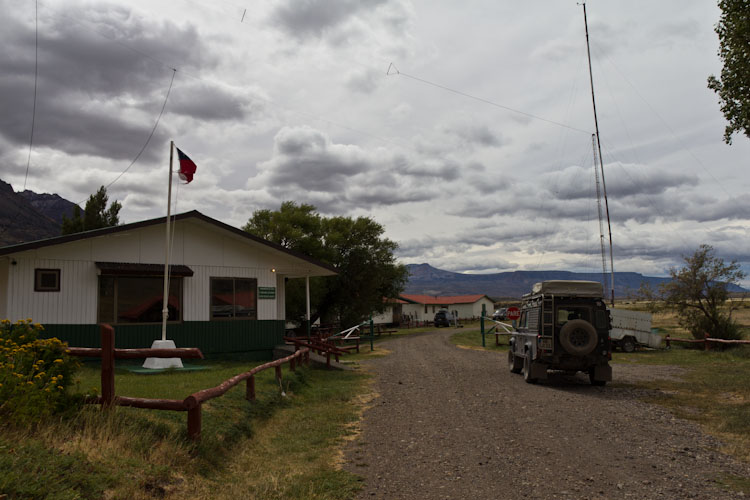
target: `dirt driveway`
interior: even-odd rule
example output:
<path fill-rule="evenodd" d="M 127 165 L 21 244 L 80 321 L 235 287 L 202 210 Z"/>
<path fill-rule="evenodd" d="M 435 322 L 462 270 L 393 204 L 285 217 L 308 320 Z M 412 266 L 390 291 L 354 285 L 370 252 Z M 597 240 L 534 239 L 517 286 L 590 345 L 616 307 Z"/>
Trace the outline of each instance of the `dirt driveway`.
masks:
<path fill-rule="evenodd" d="M 730 475 L 750 478 L 750 468 L 718 452 L 718 442 L 702 434 L 695 424 L 674 418 L 667 410 L 640 402 L 640 390 L 617 387 L 591 387 L 583 376 L 551 375 L 550 380 L 536 385 L 526 384 L 521 376 L 508 373 L 505 356 L 494 352 L 460 349 L 448 342 L 451 331 L 444 330 L 397 339 L 380 345 L 393 353 L 366 363 L 376 375 L 374 389 L 379 395 L 365 413 L 361 436 L 347 448 L 345 469 L 365 477 L 365 485 L 358 498 L 407 499 L 621 499 L 742 498 L 742 494 L 726 490 L 716 481 Z M 614 378 L 645 375 L 620 373 L 615 364 Z M 656 367 L 656 376 L 671 374 Z"/>

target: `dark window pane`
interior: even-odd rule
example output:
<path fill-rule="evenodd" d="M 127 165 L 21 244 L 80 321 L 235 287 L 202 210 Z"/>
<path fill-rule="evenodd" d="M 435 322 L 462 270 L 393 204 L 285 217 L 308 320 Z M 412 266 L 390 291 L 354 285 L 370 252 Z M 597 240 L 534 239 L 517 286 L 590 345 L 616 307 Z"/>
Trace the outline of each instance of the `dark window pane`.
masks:
<path fill-rule="evenodd" d="M 235 317 L 254 319 L 256 318 L 256 279 L 235 279 Z"/>
<path fill-rule="evenodd" d="M 117 312 L 118 323 L 160 323 L 162 319 L 163 297 L 163 278 L 127 277 L 119 276 L 117 280 Z M 179 321 L 181 309 L 181 278 L 171 278 L 170 283 L 170 292 L 168 301 L 169 321 Z"/>
<path fill-rule="evenodd" d="M 229 318 L 233 317 L 234 303 L 234 288 L 232 279 L 218 278 L 213 278 L 211 281 L 211 318 Z"/>
<path fill-rule="evenodd" d="M 35 269 L 34 291 L 60 291 L 60 269 Z"/>
<path fill-rule="evenodd" d="M 98 322 L 113 323 L 115 322 L 115 278 L 110 276 L 99 276 L 99 283 L 98 306 Z"/>

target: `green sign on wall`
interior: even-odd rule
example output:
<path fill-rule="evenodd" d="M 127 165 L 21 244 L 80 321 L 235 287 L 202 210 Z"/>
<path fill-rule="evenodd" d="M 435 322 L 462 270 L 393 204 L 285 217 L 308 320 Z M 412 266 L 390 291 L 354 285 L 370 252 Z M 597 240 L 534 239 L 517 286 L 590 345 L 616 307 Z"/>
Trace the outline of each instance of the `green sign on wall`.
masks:
<path fill-rule="evenodd" d="M 276 287 L 258 287 L 258 299 L 276 299 Z"/>

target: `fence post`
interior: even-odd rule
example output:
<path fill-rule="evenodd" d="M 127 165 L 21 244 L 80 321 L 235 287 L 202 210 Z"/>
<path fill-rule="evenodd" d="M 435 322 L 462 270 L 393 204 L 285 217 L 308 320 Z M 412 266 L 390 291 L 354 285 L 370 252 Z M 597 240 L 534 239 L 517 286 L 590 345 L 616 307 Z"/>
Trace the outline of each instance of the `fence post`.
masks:
<path fill-rule="evenodd" d="M 482 347 L 485 347 L 485 333 L 484 318 L 486 314 L 486 304 L 482 303 L 482 308 L 480 320 L 480 327 L 482 339 Z"/>
<path fill-rule="evenodd" d="M 670 336 L 668 333 L 665 338 L 665 347 L 666 349 L 670 349 L 671 347 L 670 340 Z"/>
<path fill-rule="evenodd" d="M 707 333 L 705 334 L 704 335 L 704 349 L 705 351 L 709 351 L 710 349 L 710 344 L 708 338 L 709 338 L 709 334 Z"/>
<path fill-rule="evenodd" d="M 199 440 L 201 435 L 201 421 L 202 417 L 201 412 L 202 403 L 198 403 L 197 406 L 188 409 L 188 435 L 190 439 L 195 440 Z"/>
<path fill-rule="evenodd" d="M 281 365 L 277 365 L 276 367 L 275 365 L 275 373 L 276 379 L 278 383 L 281 383 L 282 377 L 282 372 Z"/>
<path fill-rule="evenodd" d="M 101 358 L 101 379 L 102 401 L 102 408 L 111 406 L 114 402 L 115 393 L 114 368 L 114 330 L 109 324 L 101 324 L 100 328 L 101 338 L 101 347 L 102 351 Z"/>
<path fill-rule="evenodd" d="M 371 353 L 374 349 L 374 323 L 372 317 L 372 315 L 370 315 L 369 323 L 370 335 L 370 341 Z"/>
<path fill-rule="evenodd" d="M 254 401 L 256 397 L 255 390 L 255 376 L 251 375 L 246 381 L 246 400 L 250 401 Z"/>

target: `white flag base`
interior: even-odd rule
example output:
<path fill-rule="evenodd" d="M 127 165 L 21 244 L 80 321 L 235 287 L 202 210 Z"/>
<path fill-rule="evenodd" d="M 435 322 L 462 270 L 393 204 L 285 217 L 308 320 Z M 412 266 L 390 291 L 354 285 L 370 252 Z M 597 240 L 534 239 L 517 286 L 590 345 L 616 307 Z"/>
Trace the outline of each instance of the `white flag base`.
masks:
<path fill-rule="evenodd" d="M 143 368 L 152 369 L 184 368 L 181 359 L 182 358 L 160 358 L 148 357 L 143 365 Z M 173 340 L 155 340 L 150 348 L 158 349 L 171 348 L 177 348 Z"/>

